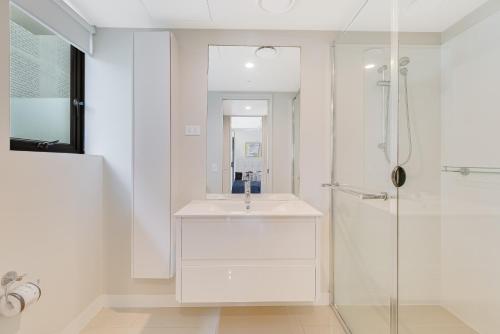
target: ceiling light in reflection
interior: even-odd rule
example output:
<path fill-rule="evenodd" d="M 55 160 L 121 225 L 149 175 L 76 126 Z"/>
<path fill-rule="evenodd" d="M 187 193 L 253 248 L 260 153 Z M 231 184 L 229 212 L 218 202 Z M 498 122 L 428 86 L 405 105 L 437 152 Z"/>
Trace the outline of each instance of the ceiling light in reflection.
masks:
<path fill-rule="evenodd" d="M 259 47 L 255 52 L 255 55 L 260 58 L 266 59 L 270 59 L 276 57 L 278 53 L 278 51 L 275 47 L 269 46 L 261 46 L 263 47 Z"/>
<path fill-rule="evenodd" d="M 245 67 L 249 69 L 254 68 L 255 66 L 255 64 L 251 62 L 247 62 L 246 64 L 245 62 Z"/>
<path fill-rule="evenodd" d="M 260 8 L 270 13 L 275 14 L 282 14 L 288 12 L 294 7 L 296 0 L 257 0 L 257 2 Z"/>
<path fill-rule="evenodd" d="M 376 65 L 374 64 L 367 64 L 366 66 L 365 64 L 365 69 L 371 69 L 375 68 Z"/>

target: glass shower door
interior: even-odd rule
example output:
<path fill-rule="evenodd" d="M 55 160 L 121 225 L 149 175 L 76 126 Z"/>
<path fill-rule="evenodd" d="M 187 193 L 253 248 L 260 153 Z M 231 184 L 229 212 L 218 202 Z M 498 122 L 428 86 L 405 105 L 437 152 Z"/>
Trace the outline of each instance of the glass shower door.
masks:
<path fill-rule="evenodd" d="M 500 171 L 500 155 L 498 150 L 500 115 L 498 107 L 500 80 L 500 34 L 500 5 L 498 1 L 464 1 L 450 14 L 449 9 L 437 3 L 413 2 L 400 0 L 399 5 L 399 29 L 412 34 L 401 33 L 399 37 L 399 55 L 404 61 L 400 66 L 399 145 L 399 162 L 405 169 L 409 179 L 399 191 L 399 326 L 399 334 L 500 334 Z M 432 22 L 424 22 L 432 16 Z"/>
<path fill-rule="evenodd" d="M 385 6 L 379 1 L 368 1 L 337 41 L 334 48 L 335 106 L 334 117 L 332 194 L 333 202 L 333 290 L 334 308 L 352 334 L 384 334 L 395 333 L 397 313 L 397 192 L 391 181 L 391 172 L 397 164 L 397 116 L 398 79 L 394 50 L 394 36 L 391 32 L 391 12 L 390 3 Z M 365 31 L 372 20 L 374 9 L 380 19 L 378 33 L 361 33 L 357 31 Z"/>
<path fill-rule="evenodd" d="M 452 12 L 443 2 L 396 0 L 379 1 L 367 0 L 334 46 L 335 106 L 334 118 L 332 194 L 333 244 L 333 305 L 349 331 L 354 334 L 500 334 L 500 267 L 498 259 L 500 251 L 500 155 L 496 144 L 500 142 L 498 102 L 500 43 L 500 4 L 496 1 L 457 1 Z M 391 173 L 397 165 L 404 169 L 407 181 L 398 189 L 391 181 Z"/>

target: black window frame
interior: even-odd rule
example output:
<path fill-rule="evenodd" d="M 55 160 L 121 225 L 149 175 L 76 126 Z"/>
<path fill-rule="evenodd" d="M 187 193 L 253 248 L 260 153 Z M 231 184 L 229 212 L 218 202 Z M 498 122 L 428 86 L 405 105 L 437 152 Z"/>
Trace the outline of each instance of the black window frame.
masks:
<path fill-rule="evenodd" d="M 70 57 L 71 66 L 70 77 L 70 143 L 51 142 L 40 140 L 17 138 L 10 137 L 10 150 L 17 151 L 29 151 L 46 152 L 65 153 L 84 154 L 84 126 L 85 122 L 84 111 L 85 85 L 85 54 L 73 46 L 71 46 Z"/>

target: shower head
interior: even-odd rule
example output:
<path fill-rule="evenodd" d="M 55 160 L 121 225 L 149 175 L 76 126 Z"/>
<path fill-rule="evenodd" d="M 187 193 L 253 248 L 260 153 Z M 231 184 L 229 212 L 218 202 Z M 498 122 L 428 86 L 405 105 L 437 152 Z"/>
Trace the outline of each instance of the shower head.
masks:
<path fill-rule="evenodd" d="M 377 71 L 378 73 L 382 73 L 388 69 L 388 66 L 386 65 L 382 65 L 384 66 L 380 66 Z"/>
<path fill-rule="evenodd" d="M 402 58 L 401 57 L 399 61 L 399 65 L 400 67 L 407 66 L 410 62 L 410 58 L 408 57 L 403 57 Z"/>
<path fill-rule="evenodd" d="M 406 76 L 408 73 L 408 69 L 405 67 L 401 68 L 400 69 L 400 74 L 404 76 Z"/>

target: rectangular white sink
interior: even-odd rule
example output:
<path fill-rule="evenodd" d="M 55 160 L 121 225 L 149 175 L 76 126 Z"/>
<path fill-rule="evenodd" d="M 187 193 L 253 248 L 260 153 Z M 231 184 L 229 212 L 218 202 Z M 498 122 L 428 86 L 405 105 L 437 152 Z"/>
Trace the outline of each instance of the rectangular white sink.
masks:
<path fill-rule="evenodd" d="M 266 193 L 262 194 L 252 194 L 252 201 L 261 201 L 263 200 L 278 201 L 299 200 L 299 198 L 293 194 L 289 193 Z M 244 195 L 240 194 L 210 193 L 206 195 L 206 200 L 233 200 L 237 201 L 242 199 Z"/>
<path fill-rule="evenodd" d="M 246 216 L 257 217 L 317 217 L 322 216 L 322 213 L 302 200 L 256 200 L 251 202 L 248 210 L 243 200 L 196 200 L 191 202 L 176 213 L 175 214 L 176 217 L 242 217 Z"/>

